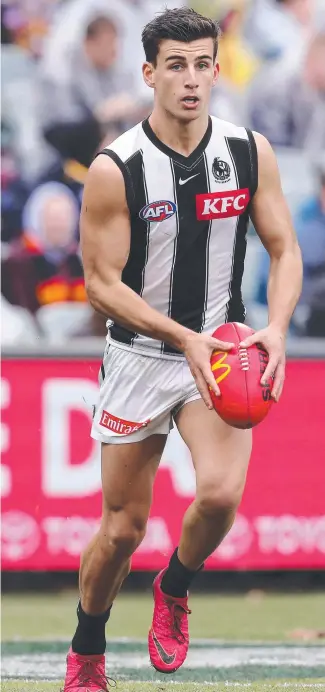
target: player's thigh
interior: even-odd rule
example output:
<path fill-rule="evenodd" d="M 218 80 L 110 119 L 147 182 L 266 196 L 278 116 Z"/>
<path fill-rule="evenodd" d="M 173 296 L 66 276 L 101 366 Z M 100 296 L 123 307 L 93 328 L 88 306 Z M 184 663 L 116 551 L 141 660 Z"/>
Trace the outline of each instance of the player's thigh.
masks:
<path fill-rule="evenodd" d="M 152 499 L 153 484 L 166 441 L 166 435 L 156 434 L 137 442 L 122 444 L 102 444 L 102 462 L 101 467 L 103 499 L 103 515 L 124 511 L 135 516 L 146 518 L 149 512 Z"/>
<path fill-rule="evenodd" d="M 176 415 L 175 421 L 182 438 L 190 449 L 196 473 L 197 499 L 210 497 L 212 501 L 218 498 L 222 504 L 237 505 L 240 501 L 244 487 L 252 448 L 252 435 L 251 430 L 242 430 L 231 427 L 222 421 L 215 411 L 209 411 L 200 397 L 184 405 Z"/>

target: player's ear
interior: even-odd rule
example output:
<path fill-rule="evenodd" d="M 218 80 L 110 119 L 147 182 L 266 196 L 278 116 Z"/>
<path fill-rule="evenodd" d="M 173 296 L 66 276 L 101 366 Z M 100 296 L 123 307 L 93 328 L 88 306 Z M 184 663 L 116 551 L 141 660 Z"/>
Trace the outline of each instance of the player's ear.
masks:
<path fill-rule="evenodd" d="M 150 88 L 154 88 L 155 86 L 155 71 L 154 66 L 153 64 L 149 62 L 145 62 L 142 67 L 143 77 L 145 82 Z"/>
<path fill-rule="evenodd" d="M 219 75 L 219 71 L 220 69 L 219 64 L 217 61 L 214 66 L 213 82 L 213 86 L 215 85 L 218 79 Z"/>

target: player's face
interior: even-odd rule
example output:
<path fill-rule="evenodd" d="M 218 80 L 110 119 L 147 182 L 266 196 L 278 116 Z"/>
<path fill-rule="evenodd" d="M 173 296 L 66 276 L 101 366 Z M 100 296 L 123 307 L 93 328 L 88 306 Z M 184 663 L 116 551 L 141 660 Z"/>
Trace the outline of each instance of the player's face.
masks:
<path fill-rule="evenodd" d="M 150 63 L 144 64 L 144 77 L 147 84 L 155 89 L 155 100 L 163 109 L 177 118 L 187 121 L 197 119 L 202 113 L 207 111 L 209 103 L 211 90 L 217 80 L 219 68 L 218 64 L 213 57 L 213 41 L 210 37 L 186 43 L 172 40 L 163 40 L 160 45 L 155 67 Z"/>

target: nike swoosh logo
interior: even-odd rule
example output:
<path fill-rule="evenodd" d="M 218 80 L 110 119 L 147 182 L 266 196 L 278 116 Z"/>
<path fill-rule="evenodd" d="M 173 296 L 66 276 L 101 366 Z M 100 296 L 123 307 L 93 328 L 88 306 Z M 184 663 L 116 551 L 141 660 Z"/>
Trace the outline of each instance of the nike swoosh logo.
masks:
<path fill-rule="evenodd" d="M 200 174 L 198 173 L 196 174 L 195 174 L 188 178 L 183 180 L 183 179 L 180 178 L 179 181 L 179 185 L 183 185 L 187 183 L 188 181 L 192 179 L 198 175 Z"/>
<path fill-rule="evenodd" d="M 153 639 L 156 646 L 158 652 L 162 660 L 166 665 L 170 665 L 173 664 L 176 658 L 176 651 L 175 653 L 171 655 L 167 654 L 157 638 L 154 631 L 152 633 L 153 635 Z"/>

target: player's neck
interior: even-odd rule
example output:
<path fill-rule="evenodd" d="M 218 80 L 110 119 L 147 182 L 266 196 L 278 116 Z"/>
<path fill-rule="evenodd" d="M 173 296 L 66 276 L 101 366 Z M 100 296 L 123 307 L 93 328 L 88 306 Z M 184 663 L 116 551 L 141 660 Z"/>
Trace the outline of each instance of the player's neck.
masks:
<path fill-rule="evenodd" d="M 162 113 L 154 109 L 149 118 L 149 122 L 152 129 L 155 134 L 161 142 L 178 153 L 188 157 L 197 147 L 203 138 L 208 127 L 209 119 L 208 113 L 197 119 L 189 122 L 180 121 L 166 113 Z"/>

